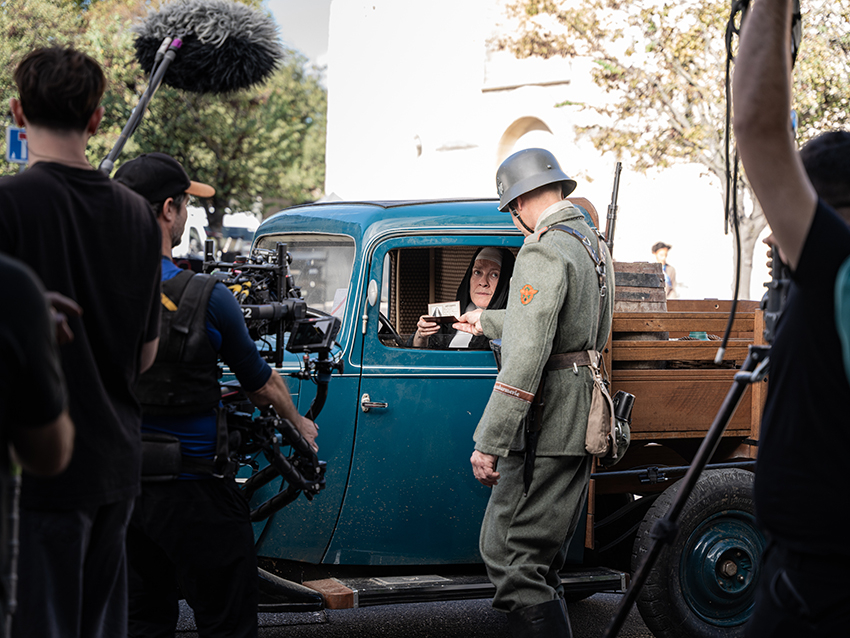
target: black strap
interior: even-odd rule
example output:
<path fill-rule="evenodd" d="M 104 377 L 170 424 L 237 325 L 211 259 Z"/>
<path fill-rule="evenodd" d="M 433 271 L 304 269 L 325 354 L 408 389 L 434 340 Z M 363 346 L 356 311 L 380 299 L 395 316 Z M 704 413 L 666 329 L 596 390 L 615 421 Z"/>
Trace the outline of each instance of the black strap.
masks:
<path fill-rule="evenodd" d="M 576 230 L 564 224 L 558 224 L 547 228 L 564 232 L 578 240 L 584 246 L 594 263 L 598 279 L 599 289 L 599 303 L 598 320 L 593 333 L 592 345 L 595 350 L 596 343 L 603 316 L 603 312 L 604 302 L 607 295 L 607 289 L 606 266 L 605 262 L 593 248 L 588 239 L 582 234 Z M 599 247 L 599 243 L 597 243 L 597 248 Z"/>
<path fill-rule="evenodd" d="M 206 304 L 200 304 L 201 300 L 205 298 L 207 291 L 215 285 L 217 280 L 211 276 L 198 273 L 193 275 L 185 289 L 180 299 L 176 315 L 171 327 L 182 334 L 187 334 L 195 317 L 198 312 L 206 312 Z"/>
<path fill-rule="evenodd" d="M 177 333 L 179 337 L 174 338 L 170 336 L 163 345 L 166 349 L 160 358 L 169 361 L 180 361 L 192 323 L 196 318 L 198 312 L 206 313 L 206 303 L 201 303 L 205 298 L 206 291 L 215 285 L 216 279 L 209 275 L 194 273 L 185 269 L 163 284 L 163 291 L 177 307 L 170 326 L 171 330 Z"/>

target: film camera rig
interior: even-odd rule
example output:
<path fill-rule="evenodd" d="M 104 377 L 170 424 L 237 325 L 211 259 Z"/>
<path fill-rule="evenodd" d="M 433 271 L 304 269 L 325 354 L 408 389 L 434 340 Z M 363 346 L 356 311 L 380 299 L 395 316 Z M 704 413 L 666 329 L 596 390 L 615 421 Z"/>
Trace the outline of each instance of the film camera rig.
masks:
<path fill-rule="evenodd" d="M 257 344 L 262 358 L 276 367 L 282 366 L 285 351 L 302 355 L 300 371 L 290 374 L 302 380 L 311 380 L 318 386 L 316 395 L 305 417 L 315 421 L 325 402 L 333 370 L 342 371 L 342 362 L 330 356 L 340 325 L 339 319 L 308 307 L 290 273 L 291 258 L 284 243 L 277 243 L 273 250 L 254 249 L 250 256 L 237 256 L 233 262 L 216 261 L 214 241 L 206 240 L 203 271 L 212 275 L 229 288 L 240 305 L 250 336 Z M 228 460 L 234 472 L 239 466 L 250 466 L 254 472 L 240 487 L 248 499 L 278 476 L 282 477 L 280 490 L 251 511 L 251 521 L 261 521 L 295 500 L 302 491 L 309 501 L 325 487 L 325 462 L 320 460 L 292 423 L 276 414 L 272 406 L 255 413 L 255 409 L 237 382 L 223 383 L 223 412 L 227 424 Z M 260 470 L 259 458 L 261 453 L 269 463 Z M 292 451 L 287 457 L 281 450 L 288 446 Z"/>

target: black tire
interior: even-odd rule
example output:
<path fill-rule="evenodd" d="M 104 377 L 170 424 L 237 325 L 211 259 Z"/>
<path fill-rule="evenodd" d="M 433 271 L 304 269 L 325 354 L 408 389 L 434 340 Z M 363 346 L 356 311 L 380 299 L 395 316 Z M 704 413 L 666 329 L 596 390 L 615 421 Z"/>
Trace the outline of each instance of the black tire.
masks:
<path fill-rule="evenodd" d="M 759 565 L 766 541 L 755 524 L 753 501 L 753 473 L 741 469 L 706 470 L 697 482 L 679 518 L 679 531 L 673 544 L 663 550 L 637 598 L 637 606 L 646 625 L 657 638 L 738 638 L 744 635 L 744 625 L 752 612 Z M 652 543 L 650 532 L 655 522 L 665 515 L 680 487 L 679 481 L 666 490 L 655 502 L 639 527 L 632 556 L 632 572 L 636 571 Z"/>

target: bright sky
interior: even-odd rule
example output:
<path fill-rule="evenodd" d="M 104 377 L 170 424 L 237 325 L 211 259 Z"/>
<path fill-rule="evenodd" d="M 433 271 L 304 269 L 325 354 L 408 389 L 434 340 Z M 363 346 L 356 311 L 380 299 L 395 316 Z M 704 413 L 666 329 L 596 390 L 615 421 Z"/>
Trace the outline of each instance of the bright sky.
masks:
<path fill-rule="evenodd" d="M 272 13 L 280 29 L 282 39 L 285 44 L 303 53 L 311 62 L 321 65 L 325 64 L 325 59 L 328 48 L 328 36 L 329 12 L 331 0 L 267 0 L 267 7 Z"/>

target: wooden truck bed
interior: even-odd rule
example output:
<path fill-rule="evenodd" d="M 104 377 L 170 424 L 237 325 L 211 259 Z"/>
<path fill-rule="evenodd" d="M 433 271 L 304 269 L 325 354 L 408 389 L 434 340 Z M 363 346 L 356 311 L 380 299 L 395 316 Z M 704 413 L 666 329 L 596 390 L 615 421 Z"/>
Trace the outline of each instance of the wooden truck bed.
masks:
<path fill-rule="evenodd" d="M 625 473 L 636 468 L 688 466 L 732 385 L 734 376 L 745 360 L 750 344 L 763 344 L 763 314 L 755 301 L 740 301 L 722 364 L 713 363 L 728 319 L 732 301 L 704 300 L 666 300 L 660 281 L 660 264 L 618 262 L 615 267 L 617 287 L 611 340 L 605 354 L 614 396 L 620 389 L 635 395 L 631 427 L 631 446 L 623 460 L 608 470 L 597 466 L 593 473 L 598 479 L 608 472 Z M 748 388 L 728 425 L 712 463 L 755 459 L 762 411 L 767 385 L 765 381 Z M 640 482 L 634 476 L 615 479 L 611 476 L 590 486 L 592 492 L 606 493 L 652 491 L 657 488 Z"/>
<path fill-rule="evenodd" d="M 631 432 L 633 441 L 679 438 L 703 437 L 731 386 L 734 374 L 746 358 L 749 345 L 763 343 L 763 314 L 754 301 L 740 302 L 722 364 L 713 364 L 721 340 L 693 340 L 687 337 L 692 332 L 704 332 L 711 336 L 722 337 L 728 318 L 729 302 L 668 300 L 666 312 L 615 312 L 610 353 L 610 369 L 613 391 L 623 390 L 636 396 Z M 737 411 L 727 427 L 726 437 L 740 437 L 757 440 L 766 385 L 763 381 L 747 390 Z M 679 310 L 683 306 L 689 310 Z"/>

